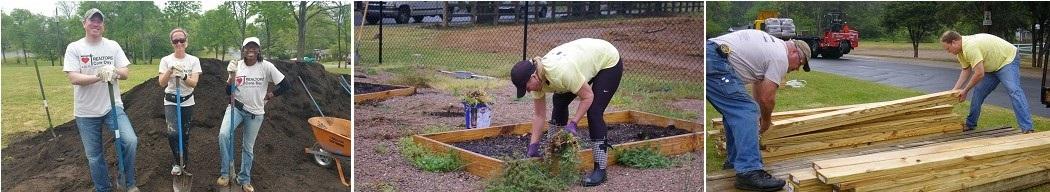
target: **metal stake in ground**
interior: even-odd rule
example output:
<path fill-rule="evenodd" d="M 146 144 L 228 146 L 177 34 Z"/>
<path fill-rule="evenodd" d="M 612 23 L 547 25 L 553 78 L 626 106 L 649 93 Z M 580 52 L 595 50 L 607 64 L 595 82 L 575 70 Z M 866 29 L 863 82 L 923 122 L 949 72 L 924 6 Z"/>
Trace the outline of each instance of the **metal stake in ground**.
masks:
<path fill-rule="evenodd" d="M 120 138 L 119 124 L 118 124 L 116 111 L 117 109 L 115 105 L 115 97 L 113 91 L 113 82 L 107 82 L 110 102 L 111 106 L 110 117 L 111 115 L 112 126 L 107 126 L 114 132 L 115 142 L 115 147 L 117 151 L 118 159 L 119 174 L 118 181 L 119 186 L 123 186 L 126 191 L 129 186 L 124 186 L 126 182 L 125 167 L 126 164 L 125 159 L 125 155 L 122 146 L 123 143 Z"/>
<path fill-rule="evenodd" d="M 184 147 L 182 119 L 181 107 L 182 101 L 181 88 L 179 84 L 179 77 L 176 77 L 175 81 L 176 114 L 176 118 L 177 130 L 179 146 L 179 167 L 180 173 L 173 176 L 173 190 L 176 192 L 187 192 L 191 191 L 192 187 L 192 175 L 186 169 L 184 153 L 185 153 Z"/>
<path fill-rule="evenodd" d="M 36 76 L 38 80 L 38 84 L 42 98 L 43 102 L 43 104 L 47 118 L 48 124 L 49 125 L 48 130 L 50 130 L 52 137 L 52 139 L 57 138 L 57 136 L 54 130 L 49 110 L 49 106 L 47 98 L 42 85 L 42 79 L 40 75 L 38 66 L 34 61 L 34 68 L 36 72 Z"/>

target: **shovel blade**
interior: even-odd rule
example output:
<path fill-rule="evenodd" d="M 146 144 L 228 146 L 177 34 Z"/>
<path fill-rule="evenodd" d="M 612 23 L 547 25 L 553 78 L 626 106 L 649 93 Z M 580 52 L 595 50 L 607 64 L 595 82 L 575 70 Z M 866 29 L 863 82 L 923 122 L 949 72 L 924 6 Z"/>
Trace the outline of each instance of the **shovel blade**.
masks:
<path fill-rule="evenodd" d="M 181 175 L 174 175 L 173 178 L 173 190 L 176 192 L 190 192 L 192 189 L 192 175 L 188 173 L 185 173 Z"/>

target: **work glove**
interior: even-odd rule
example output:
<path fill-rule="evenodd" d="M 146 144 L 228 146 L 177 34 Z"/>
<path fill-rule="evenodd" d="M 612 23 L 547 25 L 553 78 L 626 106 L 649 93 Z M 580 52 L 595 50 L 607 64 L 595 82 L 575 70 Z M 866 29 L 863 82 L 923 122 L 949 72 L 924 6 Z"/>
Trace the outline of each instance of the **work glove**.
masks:
<path fill-rule="evenodd" d="M 227 67 L 227 71 L 230 73 L 236 73 L 237 71 L 237 62 L 235 61 L 230 61 Z"/>
<path fill-rule="evenodd" d="M 171 70 L 173 75 L 178 78 L 181 79 L 185 80 L 189 73 L 188 69 L 186 69 L 186 67 L 185 63 L 180 62 L 173 65 L 170 70 Z"/>
<path fill-rule="evenodd" d="M 99 80 L 105 82 L 110 82 L 116 79 L 116 70 L 113 65 L 103 65 L 96 69 L 96 76 L 101 79 Z"/>
<path fill-rule="evenodd" d="M 563 129 L 573 134 L 573 136 L 578 137 L 579 137 L 579 134 L 577 132 L 577 122 L 573 121 L 570 121 Z"/>

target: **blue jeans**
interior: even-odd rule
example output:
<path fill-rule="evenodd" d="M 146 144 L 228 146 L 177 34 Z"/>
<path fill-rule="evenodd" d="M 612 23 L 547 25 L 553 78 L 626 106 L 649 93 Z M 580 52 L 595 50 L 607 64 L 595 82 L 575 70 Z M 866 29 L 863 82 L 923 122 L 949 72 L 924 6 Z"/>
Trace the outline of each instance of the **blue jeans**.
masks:
<path fill-rule="evenodd" d="M 718 45 L 708 40 L 706 46 L 706 89 L 706 99 L 717 111 L 723 115 L 724 123 L 724 131 L 726 139 L 727 159 L 733 166 L 737 173 L 763 169 L 763 164 L 759 147 L 758 106 L 746 90 L 744 84 L 737 75 L 733 68 L 729 67 L 729 61 L 717 52 Z"/>
<path fill-rule="evenodd" d="M 968 128 L 975 128 L 981 112 L 981 107 L 985 99 L 1000 83 L 1006 87 L 1012 102 L 1012 107 L 1017 121 L 1022 131 L 1032 130 L 1033 124 L 1028 103 L 1021 85 L 1019 70 L 1021 56 L 1017 53 L 1015 60 L 1003 67 L 997 71 L 985 73 L 984 77 L 973 89 L 971 101 L 970 111 L 965 124 Z"/>
<path fill-rule="evenodd" d="M 231 115 L 234 115 L 233 125 L 242 125 L 245 129 L 242 133 L 242 149 L 240 170 L 237 177 L 238 183 L 243 184 L 250 183 L 250 172 L 254 157 L 253 147 L 265 115 L 253 115 L 245 111 L 234 108 L 230 106 L 226 108 L 218 137 L 219 141 L 221 157 L 222 159 L 221 164 L 220 175 L 229 176 L 230 165 L 232 165 L 234 153 L 233 143 L 234 139 L 233 136 L 238 126 L 231 126 Z M 231 110 L 237 113 L 231 114 Z"/>
<path fill-rule="evenodd" d="M 113 190 L 111 185 L 106 161 L 104 156 L 105 152 L 104 141 L 102 137 L 103 132 L 113 132 L 109 129 L 102 129 L 103 123 L 108 127 L 114 127 L 112 118 L 115 111 L 111 111 L 102 117 L 75 117 L 75 120 L 88 162 L 91 176 L 96 191 L 104 192 Z M 115 112 L 117 119 L 118 128 L 120 133 L 119 137 L 124 154 L 124 173 L 121 173 L 125 178 L 124 185 L 128 187 L 135 186 L 135 156 L 137 148 L 137 137 L 127 115 L 122 107 L 117 107 Z"/>

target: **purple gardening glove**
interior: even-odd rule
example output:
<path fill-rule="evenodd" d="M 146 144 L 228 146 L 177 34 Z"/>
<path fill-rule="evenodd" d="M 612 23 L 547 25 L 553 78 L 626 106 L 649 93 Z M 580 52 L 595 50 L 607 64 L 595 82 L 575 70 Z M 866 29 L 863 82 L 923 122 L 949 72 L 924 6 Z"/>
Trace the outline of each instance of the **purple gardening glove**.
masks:
<path fill-rule="evenodd" d="M 571 133 L 575 136 L 576 136 L 580 135 L 578 134 L 576 128 L 577 130 L 577 122 L 573 121 L 570 121 L 565 127 L 564 125 L 564 130 L 565 130 Z"/>
<path fill-rule="evenodd" d="M 527 150 L 527 156 L 530 157 L 541 157 L 539 150 L 540 144 L 538 141 L 537 143 L 533 143 L 528 145 Z"/>

